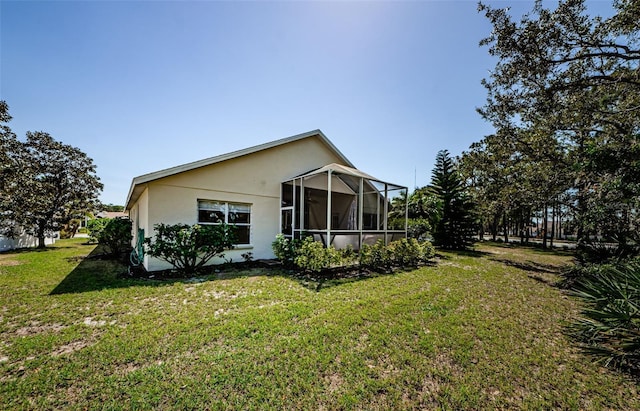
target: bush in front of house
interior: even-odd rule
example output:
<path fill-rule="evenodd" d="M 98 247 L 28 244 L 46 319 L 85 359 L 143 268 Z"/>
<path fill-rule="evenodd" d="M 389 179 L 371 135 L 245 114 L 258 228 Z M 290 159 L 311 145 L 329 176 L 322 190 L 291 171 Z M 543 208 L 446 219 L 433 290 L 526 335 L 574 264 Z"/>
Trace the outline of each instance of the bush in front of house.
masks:
<path fill-rule="evenodd" d="M 359 252 L 355 252 L 351 246 L 341 250 L 336 250 L 333 246 L 325 247 L 319 241 L 314 241 L 312 237 L 307 237 L 303 240 L 290 240 L 279 233 L 272 245 L 274 253 L 279 260 L 289 267 L 296 267 L 305 271 L 318 272 L 340 266 L 350 266 L 357 263 L 360 267 L 375 271 L 390 271 L 394 267 L 416 267 L 434 257 L 435 251 L 430 242 L 426 241 L 420 242 L 414 238 L 397 240 L 386 246 L 381 239 L 372 245 L 363 244 Z"/>
<path fill-rule="evenodd" d="M 99 237 L 103 230 L 106 226 L 110 219 L 104 218 L 99 218 L 97 219 L 92 219 L 87 222 L 87 229 L 89 233 L 89 242 L 98 242 Z"/>
<path fill-rule="evenodd" d="M 378 239 L 373 245 L 365 244 L 362 245 L 359 253 L 359 263 L 361 267 L 373 270 L 378 270 L 387 271 L 391 268 L 393 261 L 392 251 L 385 245 L 382 239 Z"/>
<path fill-rule="evenodd" d="M 301 243 L 301 245 L 296 249 L 294 262 L 296 266 L 306 271 L 318 272 L 336 266 L 341 265 L 342 259 L 342 253 L 334 248 L 334 246 L 324 247 L 322 243 L 318 241 L 314 241 L 313 237 L 306 237 Z"/>
<path fill-rule="evenodd" d="M 184 274 L 192 274 L 202 267 L 214 257 L 224 257 L 223 252 L 232 248 L 236 241 L 235 228 L 227 224 L 211 225 L 199 225 L 177 224 L 169 225 L 160 223 L 154 226 L 156 234 L 154 238 L 145 238 L 145 251 L 151 256 L 158 258 L 167 262 Z"/>
<path fill-rule="evenodd" d="M 623 263 L 603 265 L 597 268 L 585 268 L 572 288 L 572 292 L 586 303 L 586 308 L 582 310 L 580 319 L 571 324 L 569 328 L 570 333 L 582 344 L 584 349 L 606 364 L 629 370 L 640 375 L 640 259 Z"/>
<path fill-rule="evenodd" d="M 414 238 L 406 239 L 404 238 L 390 243 L 387 247 L 392 264 L 401 267 L 416 267 L 429 259 L 434 257 L 436 251 L 429 241 L 420 242 Z"/>
<path fill-rule="evenodd" d="M 127 218 L 101 218 L 87 221 L 87 230 L 89 234 L 89 241 L 98 243 L 104 246 L 107 253 L 113 256 L 119 256 L 131 248 L 132 232 L 132 222 Z"/>
<path fill-rule="evenodd" d="M 286 238 L 282 233 L 276 235 L 275 239 L 272 243 L 272 247 L 274 254 L 278 260 L 282 262 L 285 266 L 290 267 L 294 266 L 294 262 L 296 255 L 296 250 L 299 245 L 300 241 L 298 240 L 293 240 Z"/>
<path fill-rule="evenodd" d="M 116 218 L 112 219 L 108 219 L 108 221 L 98 236 L 98 243 L 103 245 L 108 249 L 110 254 L 114 256 L 118 256 L 131 249 L 132 231 L 132 221 L 127 218 Z"/>

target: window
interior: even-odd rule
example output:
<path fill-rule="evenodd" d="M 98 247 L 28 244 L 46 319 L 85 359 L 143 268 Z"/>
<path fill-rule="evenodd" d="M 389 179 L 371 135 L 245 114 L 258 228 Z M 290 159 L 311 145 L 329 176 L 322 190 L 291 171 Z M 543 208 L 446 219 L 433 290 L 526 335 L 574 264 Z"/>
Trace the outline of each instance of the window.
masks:
<path fill-rule="evenodd" d="M 198 224 L 220 224 L 225 223 L 236 227 L 237 244 L 242 245 L 246 245 L 250 244 L 250 227 L 251 205 L 247 204 L 233 203 L 205 200 L 198 200 Z"/>

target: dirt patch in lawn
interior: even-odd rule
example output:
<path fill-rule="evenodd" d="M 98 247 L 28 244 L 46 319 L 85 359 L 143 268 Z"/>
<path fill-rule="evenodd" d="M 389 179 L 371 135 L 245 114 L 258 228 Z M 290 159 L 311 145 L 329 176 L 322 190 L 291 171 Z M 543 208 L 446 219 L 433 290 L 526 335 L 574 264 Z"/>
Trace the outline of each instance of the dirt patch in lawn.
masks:
<path fill-rule="evenodd" d="M 91 341 L 81 340 L 77 340 L 79 341 L 74 341 L 68 344 L 63 345 L 59 347 L 51 353 L 51 356 L 56 357 L 72 353 L 76 351 L 80 350 L 93 344 Z"/>
<path fill-rule="evenodd" d="M 18 328 L 15 332 L 16 335 L 21 336 L 30 336 L 44 333 L 53 332 L 58 332 L 67 327 L 67 326 L 60 324 L 44 324 L 32 323 L 30 325 Z"/>
<path fill-rule="evenodd" d="M 22 264 L 22 263 L 16 260 L 11 258 L 13 256 L 7 256 L 9 255 L 4 256 L 0 255 L 0 267 L 5 266 L 16 266 Z"/>

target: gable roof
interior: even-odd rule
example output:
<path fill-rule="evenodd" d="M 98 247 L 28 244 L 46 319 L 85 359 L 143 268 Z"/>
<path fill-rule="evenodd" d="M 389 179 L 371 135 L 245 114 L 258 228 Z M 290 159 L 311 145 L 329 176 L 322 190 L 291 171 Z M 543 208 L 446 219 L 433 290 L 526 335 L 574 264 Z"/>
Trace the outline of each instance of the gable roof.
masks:
<path fill-rule="evenodd" d="M 143 184 L 162 178 L 203 167 L 254 153 L 308 138 L 318 138 L 346 164 L 353 168 L 354 166 L 329 140 L 319 129 L 308 132 L 265 143 L 251 147 L 212 157 L 169 168 L 146 174 L 133 178 L 132 182 L 125 205 L 125 210 L 129 210 L 144 190 Z"/>

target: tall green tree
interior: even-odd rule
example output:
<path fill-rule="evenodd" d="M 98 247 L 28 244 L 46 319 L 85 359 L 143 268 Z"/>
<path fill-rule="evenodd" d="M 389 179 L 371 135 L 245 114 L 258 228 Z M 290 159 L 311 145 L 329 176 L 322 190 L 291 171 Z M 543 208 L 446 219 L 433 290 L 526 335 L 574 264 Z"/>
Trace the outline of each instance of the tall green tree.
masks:
<path fill-rule="evenodd" d="M 433 231 L 433 243 L 437 246 L 450 249 L 465 249 L 472 245 L 475 232 L 475 224 L 473 211 L 474 207 L 468 194 L 464 182 L 447 150 L 442 150 L 437 153 L 435 166 L 432 172 L 432 178 L 429 189 L 438 200 L 439 208 L 438 218 Z"/>
<path fill-rule="evenodd" d="M 584 0 L 562 0 L 555 10 L 544 9 L 540 0 L 536 2 L 532 11 L 517 21 L 513 20 L 507 9 L 497 9 L 481 4 L 479 8 L 494 26 L 491 35 L 481 42 L 498 61 L 489 78 L 482 81 L 488 92 L 487 103 L 478 110 L 483 117 L 493 123 L 497 130 L 519 130 L 511 135 L 521 146 L 544 147 L 548 143 L 562 159 L 561 167 L 545 168 L 551 171 L 562 170 L 562 176 L 543 176 L 538 187 L 554 186 L 564 179 L 571 182 L 567 205 L 574 217 L 579 241 L 582 245 L 595 235 L 614 231 L 622 245 L 636 231 L 639 189 L 636 183 L 640 165 L 637 160 L 640 124 L 640 10 L 637 1 L 623 0 L 613 2 L 617 13 L 609 19 L 588 16 Z M 544 165 L 542 155 L 531 156 Z"/>
<path fill-rule="evenodd" d="M 96 168 L 91 158 L 79 149 L 54 140 L 49 134 L 42 132 L 27 132 L 26 141 L 20 142 L 5 124 L 0 130 L 1 155 L 0 168 L 0 228 L 4 234 L 15 235 L 19 229 L 38 237 L 38 247 L 44 247 L 47 233 L 58 230 L 71 219 L 82 217 L 85 212 L 93 209 L 98 195 L 103 187 L 96 174 Z M 7 105 L 3 101 L 0 105 L 1 122 L 7 122 L 10 118 Z"/>

